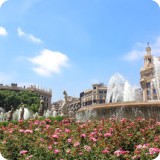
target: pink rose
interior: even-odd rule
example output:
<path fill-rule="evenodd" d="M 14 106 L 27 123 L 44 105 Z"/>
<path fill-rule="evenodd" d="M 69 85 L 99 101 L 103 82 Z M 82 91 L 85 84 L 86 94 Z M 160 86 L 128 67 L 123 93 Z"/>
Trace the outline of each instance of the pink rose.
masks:
<path fill-rule="evenodd" d="M 71 144 L 72 139 L 70 138 L 67 140 L 69 144 L 70 142 Z"/>
<path fill-rule="evenodd" d="M 153 154 L 158 153 L 160 152 L 160 149 L 158 148 L 149 148 L 149 154 Z"/>
<path fill-rule="evenodd" d="M 48 147 L 48 150 L 52 150 L 52 146 L 50 144 Z"/>
<path fill-rule="evenodd" d="M 85 144 L 84 149 L 85 151 L 90 152 L 91 151 L 91 147 L 86 145 Z"/>
<path fill-rule="evenodd" d="M 106 154 L 110 152 L 106 149 L 105 149 L 101 152 L 104 154 Z"/>
<path fill-rule="evenodd" d="M 58 154 L 60 151 L 58 149 L 54 149 L 54 154 Z"/>
<path fill-rule="evenodd" d="M 33 133 L 33 131 L 28 129 L 23 132 L 25 133 Z"/>
<path fill-rule="evenodd" d="M 76 147 L 80 145 L 80 143 L 79 142 L 75 142 L 73 146 Z"/>
<path fill-rule="evenodd" d="M 57 134 L 53 134 L 52 137 L 56 139 L 58 139 L 58 135 Z"/>
<path fill-rule="evenodd" d="M 21 150 L 20 153 L 20 155 L 23 155 L 27 153 L 29 151 L 25 150 Z"/>
<path fill-rule="evenodd" d="M 106 133 L 105 132 L 104 137 L 109 137 L 113 135 L 110 133 Z"/>
<path fill-rule="evenodd" d="M 86 134 L 81 134 L 81 137 L 85 138 L 86 136 Z"/>
<path fill-rule="evenodd" d="M 68 133 L 72 132 L 70 130 L 65 128 L 65 132 Z"/>

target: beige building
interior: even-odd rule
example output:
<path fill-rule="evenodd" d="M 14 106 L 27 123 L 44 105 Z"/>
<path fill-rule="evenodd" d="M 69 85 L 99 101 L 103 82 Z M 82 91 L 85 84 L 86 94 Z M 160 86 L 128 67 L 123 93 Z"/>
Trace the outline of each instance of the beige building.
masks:
<path fill-rule="evenodd" d="M 146 54 L 144 56 L 144 65 L 140 72 L 141 77 L 140 81 L 141 87 L 143 91 L 143 101 L 156 100 L 157 98 L 156 89 L 155 89 L 153 81 L 154 81 L 154 68 L 153 57 L 151 52 L 151 48 L 149 47 L 149 43 L 147 48 L 146 46 Z"/>
<path fill-rule="evenodd" d="M 102 83 L 98 84 L 94 84 L 92 85 L 92 89 L 86 90 L 80 93 L 80 97 L 81 107 L 90 105 L 97 104 L 105 103 L 106 101 L 107 87 Z"/>
<path fill-rule="evenodd" d="M 68 100 L 66 106 L 66 107 L 68 111 L 72 111 L 76 112 L 77 110 L 81 108 L 80 102 L 80 98 L 76 98 L 74 97 L 68 96 Z M 61 115 L 61 109 L 64 104 L 64 100 L 60 100 L 58 101 L 53 103 L 52 108 L 52 109 L 56 111 L 57 115 Z"/>
<path fill-rule="evenodd" d="M 39 95 L 44 101 L 44 103 L 46 107 L 46 109 L 51 109 L 52 105 L 51 104 L 52 94 L 52 90 L 51 89 L 47 90 L 48 89 L 42 89 L 37 87 L 33 85 L 31 85 L 31 86 L 26 88 L 26 89 L 34 92 L 39 94 Z"/>
<path fill-rule="evenodd" d="M 24 90 L 28 90 L 39 94 L 40 97 L 43 98 L 46 108 L 46 109 L 50 109 L 51 108 L 51 104 L 52 92 L 51 90 L 41 89 L 33 85 L 29 86 L 31 87 L 27 87 L 23 86 L 25 87 L 20 87 L 15 83 L 11 83 L 11 85 L 6 85 L 0 84 L 0 90 L 7 90 L 14 91 L 18 92 Z"/>
<path fill-rule="evenodd" d="M 58 100 L 60 101 L 53 102 L 52 107 L 52 109 L 50 109 L 56 111 L 57 115 L 61 115 L 61 108 L 64 102 L 62 101 L 64 100 Z"/>
<path fill-rule="evenodd" d="M 81 108 L 80 101 L 80 99 L 79 98 L 71 97 L 70 96 L 70 101 L 68 102 L 67 107 L 69 111 L 74 111 L 75 112 L 79 109 Z"/>

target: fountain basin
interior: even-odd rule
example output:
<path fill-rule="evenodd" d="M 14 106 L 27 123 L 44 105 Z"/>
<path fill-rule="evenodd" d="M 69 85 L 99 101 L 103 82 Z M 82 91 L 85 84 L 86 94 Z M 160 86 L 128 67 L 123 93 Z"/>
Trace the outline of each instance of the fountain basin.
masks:
<path fill-rule="evenodd" d="M 155 119 L 156 121 L 160 121 L 160 102 L 125 102 L 120 103 L 98 104 L 84 107 L 77 111 L 76 116 L 76 120 L 84 122 L 88 120 L 97 120 L 113 118 L 114 117 L 118 119 L 125 118 L 133 120 L 137 118 L 137 117 L 141 117 L 145 119 Z"/>

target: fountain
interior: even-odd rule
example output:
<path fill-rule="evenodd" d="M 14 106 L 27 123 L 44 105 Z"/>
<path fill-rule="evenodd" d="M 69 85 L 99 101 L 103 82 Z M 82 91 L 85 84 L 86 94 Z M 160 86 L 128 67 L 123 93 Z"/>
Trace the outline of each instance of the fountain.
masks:
<path fill-rule="evenodd" d="M 32 117 L 33 117 L 33 112 L 28 109 L 29 108 L 24 108 L 24 112 L 23 119 L 26 120 Z M 21 113 L 22 109 L 20 106 L 20 108 L 16 110 L 13 114 L 13 118 L 11 119 L 16 120 L 20 120 L 21 118 Z"/>
<path fill-rule="evenodd" d="M 47 117 L 45 118 L 49 117 L 53 117 L 57 116 L 57 112 L 55 110 L 51 110 L 47 109 L 44 113 L 44 117 Z"/>
<path fill-rule="evenodd" d="M 121 74 L 117 73 L 113 75 L 110 79 L 108 85 L 107 101 L 107 103 L 111 103 L 124 102 L 129 102 L 138 101 L 142 100 L 141 90 L 137 87 L 135 87 L 131 86 L 127 80 L 125 80 L 125 79 Z"/>
<path fill-rule="evenodd" d="M 4 110 L 1 106 L 0 109 L 0 122 L 4 120 Z"/>
<path fill-rule="evenodd" d="M 112 103 L 121 102 L 123 101 L 123 96 L 125 81 L 124 77 L 118 73 L 114 74 L 110 79 L 108 85 L 107 101 L 108 103 Z"/>
<path fill-rule="evenodd" d="M 95 120 L 106 119 L 110 118 L 115 117 L 119 119 L 123 118 L 134 119 L 138 117 L 142 117 L 146 119 L 148 119 L 152 118 L 158 121 L 160 121 L 160 101 L 159 103 L 156 101 L 142 102 L 142 91 L 140 88 L 136 87 L 132 87 L 126 79 L 121 75 L 117 73 L 110 78 L 108 85 L 107 95 L 106 102 L 108 103 L 102 104 L 98 104 L 84 107 L 77 111 L 76 115 L 76 119 L 80 121 Z M 160 85 L 159 86 L 160 81 L 156 80 L 156 84 L 155 82 L 157 89 Z M 157 74 L 154 79 L 159 78 L 158 72 L 159 67 L 157 70 L 158 73 L 156 73 L 156 69 L 155 70 L 155 74 Z"/>
<path fill-rule="evenodd" d="M 156 57 L 153 58 L 154 67 L 155 69 L 154 70 L 154 74 L 155 78 L 152 83 L 153 83 L 154 87 L 155 87 L 157 95 L 157 99 L 160 100 L 160 62 L 158 58 Z"/>

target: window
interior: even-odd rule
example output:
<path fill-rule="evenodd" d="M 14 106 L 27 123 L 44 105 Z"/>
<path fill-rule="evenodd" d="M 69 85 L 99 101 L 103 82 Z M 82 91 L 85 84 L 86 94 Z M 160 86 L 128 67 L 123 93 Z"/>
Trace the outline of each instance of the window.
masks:
<path fill-rule="evenodd" d="M 150 95 L 150 90 L 147 90 L 147 95 Z"/>
<path fill-rule="evenodd" d="M 100 94 L 100 100 L 104 99 L 103 98 L 102 94 L 101 96 Z"/>
<path fill-rule="evenodd" d="M 150 88 L 150 82 L 147 82 L 146 85 L 147 88 Z"/>
<path fill-rule="evenodd" d="M 156 94 L 156 89 L 153 89 L 153 93 Z"/>
<path fill-rule="evenodd" d="M 99 94 L 103 94 L 103 90 L 102 92 L 100 89 Z"/>
<path fill-rule="evenodd" d="M 82 92 L 81 94 L 80 92 L 80 97 L 83 97 L 84 96 L 84 92 Z"/>
<path fill-rule="evenodd" d="M 96 87 L 93 87 L 93 89 L 96 89 Z"/>

